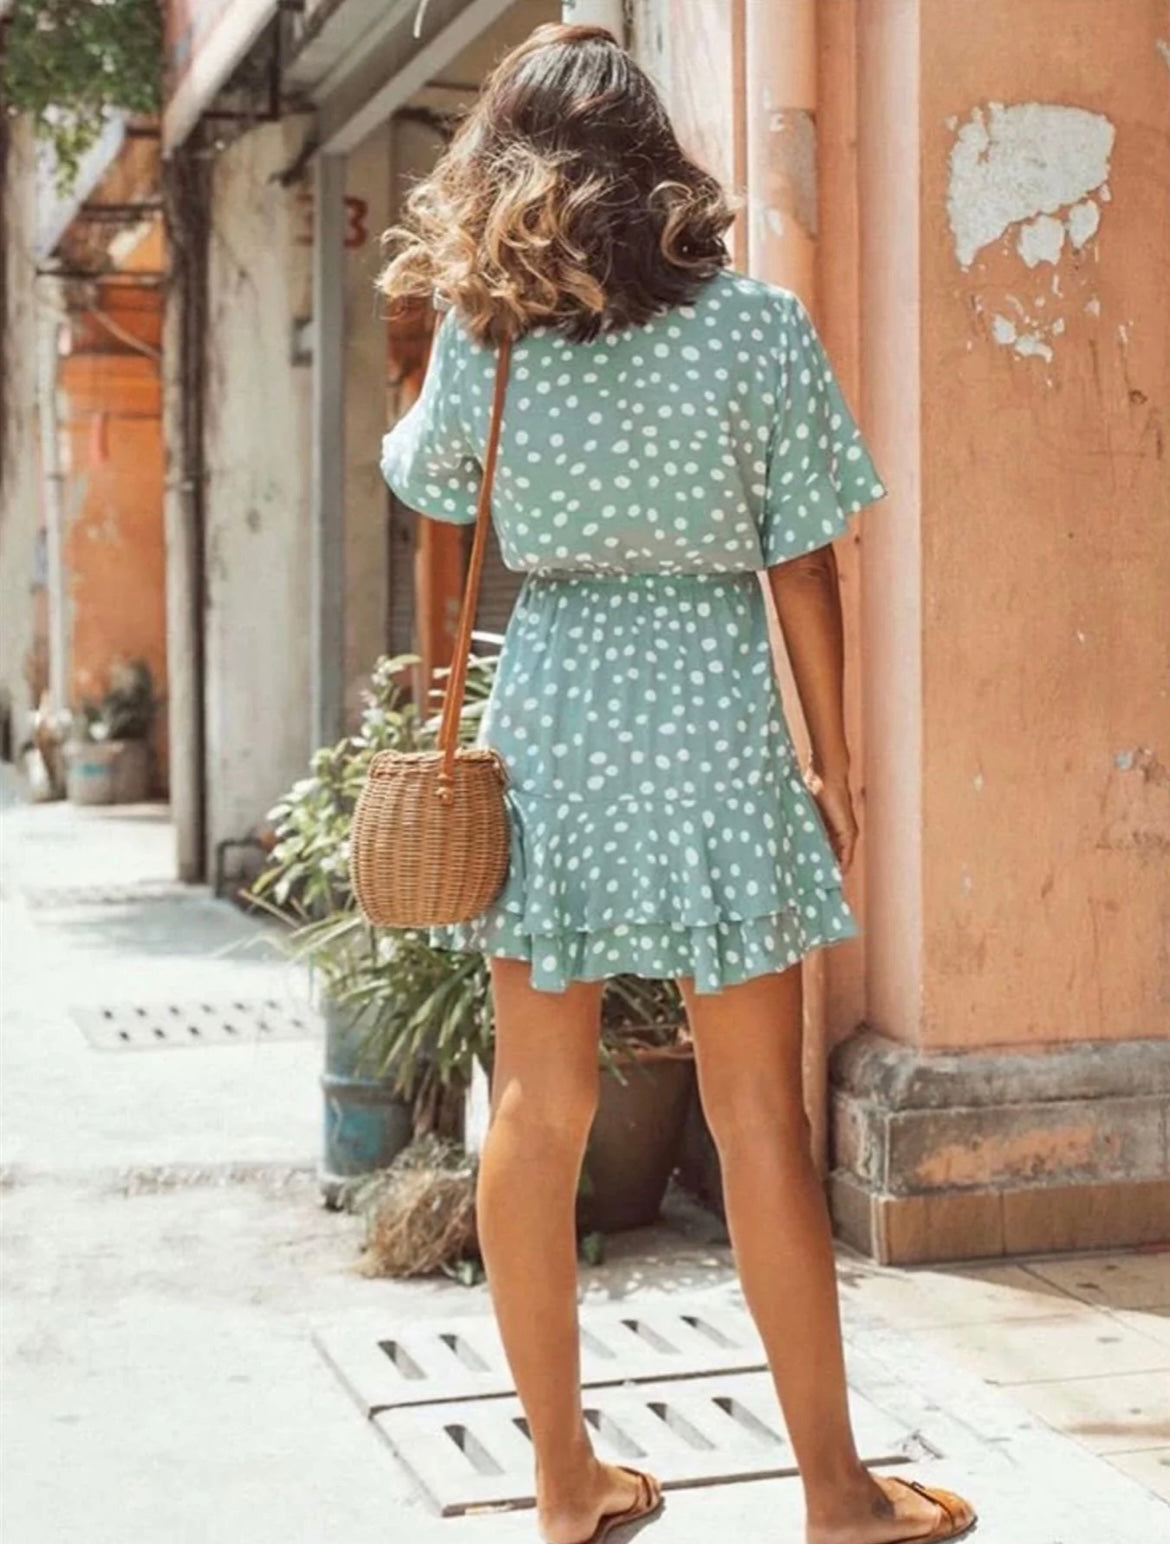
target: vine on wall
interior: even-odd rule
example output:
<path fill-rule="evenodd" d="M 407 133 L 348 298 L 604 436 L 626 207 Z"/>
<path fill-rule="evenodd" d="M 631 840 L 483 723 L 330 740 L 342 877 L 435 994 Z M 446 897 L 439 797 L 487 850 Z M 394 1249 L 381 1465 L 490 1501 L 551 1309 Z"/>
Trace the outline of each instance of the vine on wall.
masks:
<path fill-rule="evenodd" d="M 0 91 L 9 112 L 29 112 L 39 137 L 50 144 L 55 154 L 59 181 L 66 188 L 74 181 L 82 158 L 99 137 L 110 111 L 155 114 L 160 106 L 164 51 L 162 0 L 19 0 L 15 0 L 6 28 L 0 65 Z"/>

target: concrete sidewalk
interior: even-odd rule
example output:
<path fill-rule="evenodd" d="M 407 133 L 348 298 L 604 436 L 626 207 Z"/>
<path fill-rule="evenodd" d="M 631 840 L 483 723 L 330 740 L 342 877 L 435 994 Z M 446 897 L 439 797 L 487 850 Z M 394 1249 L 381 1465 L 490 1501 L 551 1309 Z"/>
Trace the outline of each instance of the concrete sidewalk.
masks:
<path fill-rule="evenodd" d="M 136 1051 L 96 1050 L 72 1014 L 88 1004 L 303 1003 L 307 987 L 259 927 L 227 906 L 170 885 L 170 831 L 163 811 L 31 808 L 10 800 L 3 814 L 2 940 L 3 1206 L 3 1537 L 15 1544 L 238 1544 L 530 1543 L 537 1537 L 531 1511 L 441 1519 L 354 1404 L 310 1338 L 320 1326 L 410 1324 L 489 1313 L 486 1291 L 449 1284 L 370 1281 L 353 1272 L 359 1225 L 321 1209 L 316 1192 L 321 1044 L 314 1038 Z M 987 1544 L 1126 1544 L 1170 1536 L 1170 1327 L 1170 1254 L 1041 1260 L 937 1271 L 881 1271 L 842 1251 L 841 1277 L 854 1390 L 922 1436 L 924 1458 L 905 1471 L 967 1491 L 980 1505 Z M 730 1255 L 717 1225 L 676 1197 L 660 1227 L 613 1240 L 606 1266 L 582 1271 L 582 1301 L 646 1309 L 655 1303 L 737 1300 Z M 670 1490 L 665 1513 L 640 1536 L 670 1544 L 734 1532 L 743 1541 L 800 1541 L 800 1488 L 789 1478 Z"/>

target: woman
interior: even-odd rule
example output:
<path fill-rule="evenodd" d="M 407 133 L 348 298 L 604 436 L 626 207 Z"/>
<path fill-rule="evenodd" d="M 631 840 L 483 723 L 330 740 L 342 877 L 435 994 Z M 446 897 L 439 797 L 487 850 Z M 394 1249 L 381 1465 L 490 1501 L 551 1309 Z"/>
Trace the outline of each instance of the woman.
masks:
<path fill-rule="evenodd" d="M 721 188 L 684 155 L 649 80 L 603 29 L 548 25 L 502 60 L 436 171 L 415 189 L 382 284 L 391 298 L 432 294 L 444 308 L 420 399 L 383 442 L 383 475 L 406 504 L 439 520 L 473 521 L 499 340 L 514 340 L 492 510 L 503 559 L 524 577 L 479 735 L 506 759 L 512 842 L 509 876 L 499 900 L 468 923 L 430 929 L 432 943 L 489 956 L 496 1026 L 491 1116 L 477 1187 L 480 1237 L 499 1328 L 535 1447 L 538 1520 L 547 1544 L 577 1544 L 657 1509 L 661 1492 L 653 1477 L 596 1460 L 582 1419 L 573 1202 L 598 1090 L 599 1003 L 605 977 L 622 972 L 679 980 L 693 1034 L 703 1106 L 721 1158 L 729 1226 L 746 1297 L 765 1346 L 804 1484 L 808 1544 L 868 1544 L 957 1537 L 974 1519 L 960 1497 L 866 1472 L 849 1424 L 830 1227 L 801 1098 L 801 958 L 859 931 L 840 889 L 856 840 L 842 708 L 842 629 L 833 542 L 852 513 L 884 492 L 802 304 L 786 291 L 729 273 L 723 238 L 732 214 Z M 800 772 L 775 685 L 759 571 L 767 571 L 811 737 L 810 787 Z"/>

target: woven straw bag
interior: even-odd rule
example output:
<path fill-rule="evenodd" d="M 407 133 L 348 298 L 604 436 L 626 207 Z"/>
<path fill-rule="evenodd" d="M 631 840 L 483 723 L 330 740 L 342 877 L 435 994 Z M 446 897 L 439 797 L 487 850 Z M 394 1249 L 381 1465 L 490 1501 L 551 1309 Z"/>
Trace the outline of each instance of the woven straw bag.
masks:
<path fill-rule="evenodd" d="M 386 751 L 374 756 L 356 806 L 350 837 L 350 876 L 358 905 L 369 922 L 380 927 L 418 928 L 467 920 L 483 910 L 500 893 L 507 875 L 510 831 L 503 793 L 507 775 L 503 759 L 492 748 L 458 748 L 457 741 L 481 574 L 491 513 L 491 499 L 511 346 L 506 339 L 499 348 L 489 429 L 470 560 L 435 751 L 409 753 Z"/>

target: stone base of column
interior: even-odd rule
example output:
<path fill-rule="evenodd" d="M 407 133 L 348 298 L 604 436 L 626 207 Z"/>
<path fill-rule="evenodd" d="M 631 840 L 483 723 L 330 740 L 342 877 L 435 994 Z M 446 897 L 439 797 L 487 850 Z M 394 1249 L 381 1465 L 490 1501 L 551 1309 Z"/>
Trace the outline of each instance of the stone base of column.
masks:
<path fill-rule="evenodd" d="M 882 1263 L 908 1263 L 1125 1246 L 1170 1241 L 1170 1040 L 1085 1043 L 1023 1051 L 920 1052 L 865 1030 L 837 1046 L 831 1061 L 831 1203 L 837 1236 Z"/>

